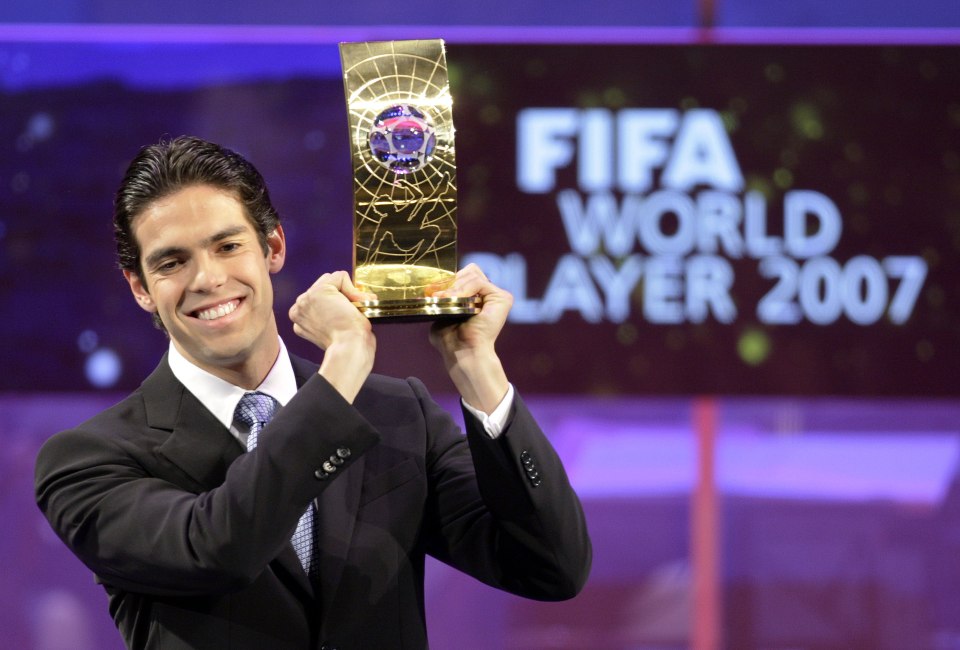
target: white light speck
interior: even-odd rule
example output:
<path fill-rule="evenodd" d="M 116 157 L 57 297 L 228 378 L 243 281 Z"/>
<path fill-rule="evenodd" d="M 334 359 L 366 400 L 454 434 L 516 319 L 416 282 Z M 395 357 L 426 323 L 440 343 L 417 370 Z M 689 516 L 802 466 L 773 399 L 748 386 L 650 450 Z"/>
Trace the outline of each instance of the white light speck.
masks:
<path fill-rule="evenodd" d="M 122 363 L 116 352 L 107 348 L 102 348 L 92 353 L 87 359 L 85 365 L 85 371 L 88 381 L 97 388 L 108 388 L 114 386 L 120 377 L 122 370 Z"/>

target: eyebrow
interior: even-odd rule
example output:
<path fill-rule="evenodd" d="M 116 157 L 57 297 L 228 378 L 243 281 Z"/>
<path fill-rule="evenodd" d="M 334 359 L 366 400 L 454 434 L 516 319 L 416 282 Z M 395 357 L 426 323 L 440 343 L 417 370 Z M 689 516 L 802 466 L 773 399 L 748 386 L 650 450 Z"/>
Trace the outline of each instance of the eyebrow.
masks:
<path fill-rule="evenodd" d="M 247 228 L 244 226 L 235 226 L 218 232 L 204 239 L 199 242 L 199 247 L 204 248 L 208 247 L 216 243 L 243 233 Z M 175 256 L 185 254 L 188 250 L 183 247 L 172 246 L 159 249 L 151 253 L 145 260 L 146 266 L 151 267 L 167 257 Z"/>

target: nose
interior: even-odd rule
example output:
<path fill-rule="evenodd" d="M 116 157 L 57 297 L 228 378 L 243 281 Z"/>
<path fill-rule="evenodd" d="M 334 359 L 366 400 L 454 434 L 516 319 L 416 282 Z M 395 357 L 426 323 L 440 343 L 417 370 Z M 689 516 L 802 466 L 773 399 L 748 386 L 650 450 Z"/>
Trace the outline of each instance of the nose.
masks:
<path fill-rule="evenodd" d="M 190 287 L 192 291 L 204 293 L 209 292 L 224 284 L 226 278 L 226 274 L 223 262 L 211 255 L 203 254 L 195 257 L 195 270 Z"/>

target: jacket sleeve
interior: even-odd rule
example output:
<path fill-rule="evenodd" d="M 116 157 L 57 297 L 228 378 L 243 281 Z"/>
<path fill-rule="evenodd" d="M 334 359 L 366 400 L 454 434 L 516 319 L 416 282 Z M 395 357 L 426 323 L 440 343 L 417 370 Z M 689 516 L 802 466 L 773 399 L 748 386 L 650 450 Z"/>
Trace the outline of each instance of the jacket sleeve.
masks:
<path fill-rule="evenodd" d="M 427 468 L 430 482 L 428 550 L 432 555 L 490 585 L 531 599 L 554 600 L 572 598 L 582 589 L 588 577 L 592 559 L 592 550 L 582 506 L 569 481 L 559 457 L 517 393 L 506 430 L 496 439 L 489 438 L 475 417 L 464 411 L 469 452 L 460 435 L 449 434 L 456 428 L 449 415 L 432 401 L 419 381 L 410 380 L 425 413 L 428 431 Z"/>
<path fill-rule="evenodd" d="M 318 480 L 314 471 L 340 447 L 352 450 L 347 466 L 377 442 L 380 435 L 319 376 L 310 379 L 264 430 L 260 445 L 253 452 L 245 453 L 230 464 L 223 479 L 209 489 L 188 489 L 163 463 L 157 452 L 157 436 L 170 433 L 149 430 L 135 405 L 128 405 L 126 413 L 115 413 L 53 436 L 42 447 L 35 466 L 36 501 L 58 536 L 101 579 L 117 587 L 148 594 L 169 595 L 199 595 L 237 590 L 251 583 L 284 548 L 303 510 L 334 480 Z"/>

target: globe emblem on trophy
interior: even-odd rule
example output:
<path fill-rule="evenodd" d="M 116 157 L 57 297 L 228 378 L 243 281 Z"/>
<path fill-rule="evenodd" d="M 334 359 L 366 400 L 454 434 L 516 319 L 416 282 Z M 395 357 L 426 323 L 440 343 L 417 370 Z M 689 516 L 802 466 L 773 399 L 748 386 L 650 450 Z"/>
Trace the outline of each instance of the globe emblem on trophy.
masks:
<path fill-rule="evenodd" d="M 369 144 L 371 153 L 381 164 L 397 174 L 406 174 L 420 170 L 430 161 L 436 145 L 436 140 L 434 128 L 424 113 L 415 107 L 400 103 L 383 110 L 374 120 L 369 136 Z"/>

